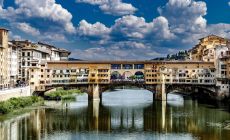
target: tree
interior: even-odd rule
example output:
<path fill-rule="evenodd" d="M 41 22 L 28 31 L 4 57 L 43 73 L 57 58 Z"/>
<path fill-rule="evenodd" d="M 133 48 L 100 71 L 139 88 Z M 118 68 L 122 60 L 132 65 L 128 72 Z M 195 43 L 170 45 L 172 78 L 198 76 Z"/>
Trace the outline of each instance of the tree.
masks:
<path fill-rule="evenodd" d="M 170 59 L 171 57 L 169 53 L 167 56 L 167 59 Z"/>

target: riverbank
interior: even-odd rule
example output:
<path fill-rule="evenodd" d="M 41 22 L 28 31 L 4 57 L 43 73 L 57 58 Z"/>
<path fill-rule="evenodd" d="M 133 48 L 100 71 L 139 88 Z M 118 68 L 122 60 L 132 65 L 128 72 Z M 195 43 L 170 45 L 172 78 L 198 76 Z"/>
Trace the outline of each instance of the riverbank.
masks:
<path fill-rule="evenodd" d="M 47 100 L 65 100 L 63 101 L 68 100 L 75 100 L 76 96 L 76 95 L 81 94 L 83 94 L 80 90 L 76 89 L 67 90 L 61 89 L 57 89 L 57 91 L 53 91 L 45 94 L 44 99 Z"/>
<path fill-rule="evenodd" d="M 26 97 L 31 96 L 32 94 L 30 90 L 30 86 L 25 86 L 27 87 L 20 87 L 8 89 L 2 90 L 0 90 L 0 101 L 6 101 L 10 99 L 11 98 Z"/>
<path fill-rule="evenodd" d="M 14 111 L 20 109 L 31 106 L 40 105 L 44 104 L 44 102 L 43 98 L 36 96 L 29 96 L 31 97 L 26 97 L 12 98 L 6 101 L 4 101 L 0 102 L 0 114 L 6 114 Z"/>

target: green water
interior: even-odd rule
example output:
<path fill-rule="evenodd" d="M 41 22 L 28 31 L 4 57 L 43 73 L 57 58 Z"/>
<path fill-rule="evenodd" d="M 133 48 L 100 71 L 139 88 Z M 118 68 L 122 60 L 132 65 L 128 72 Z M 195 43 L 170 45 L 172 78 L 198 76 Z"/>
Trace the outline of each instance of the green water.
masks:
<path fill-rule="evenodd" d="M 184 101 L 179 95 L 178 101 L 161 102 L 152 100 L 152 93 L 144 90 L 136 90 L 126 89 L 103 93 L 103 98 L 102 102 L 96 101 L 88 103 L 87 95 L 83 95 L 78 97 L 76 102 L 73 102 L 62 105 L 61 103 L 53 102 L 48 102 L 49 106 L 43 107 L 16 115 L 9 114 L 9 115 L 0 117 L 0 140 L 77 140 L 79 139 L 86 140 L 90 139 L 95 140 L 112 140 L 116 139 L 121 140 L 140 140 L 144 139 L 157 140 L 191 140 L 195 139 L 202 140 L 230 140 L 230 113 L 223 108 L 216 108 L 213 106 L 198 103 L 198 101 L 189 99 Z"/>

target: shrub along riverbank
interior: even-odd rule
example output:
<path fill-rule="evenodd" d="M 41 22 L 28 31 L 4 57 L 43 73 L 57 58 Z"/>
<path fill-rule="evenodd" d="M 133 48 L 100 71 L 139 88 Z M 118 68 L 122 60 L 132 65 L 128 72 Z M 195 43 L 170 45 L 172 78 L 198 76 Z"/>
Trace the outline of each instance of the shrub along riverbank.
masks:
<path fill-rule="evenodd" d="M 78 94 L 82 94 L 82 92 L 80 90 L 76 89 L 67 90 L 61 89 L 57 89 L 57 91 L 53 91 L 49 93 L 45 94 L 45 99 L 48 100 L 75 100 L 75 95 Z"/>
<path fill-rule="evenodd" d="M 29 96 L 31 97 L 26 97 L 14 98 L 8 99 L 10 100 L 0 102 L 0 114 L 6 114 L 15 110 L 24 108 L 29 106 L 36 105 L 42 105 L 44 102 L 43 98 L 36 96 Z"/>

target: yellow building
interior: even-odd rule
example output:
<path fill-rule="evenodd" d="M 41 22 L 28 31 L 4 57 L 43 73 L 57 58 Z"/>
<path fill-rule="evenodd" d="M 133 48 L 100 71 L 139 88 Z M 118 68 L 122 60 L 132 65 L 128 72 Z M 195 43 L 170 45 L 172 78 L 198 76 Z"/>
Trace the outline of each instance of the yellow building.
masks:
<path fill-rule="evenodd" d="M 9 84 L 8 69 L 8 30 L 3 28 L 0 28 L 0 89 L 8 88 Z"/>
<path fill-rule="evenodd" d="M 200 39 L 200 40 L 199 44 L 198 44 L 189 51 L 190 55 L 190 59 L 196 61 L 215 62 L 215 56 L 214 51 L 215 53 L 215 48 L 218 46 L 225 46 L 229 47 L 229 40 L 225 38 L 214 35 L 210 35 L 208 36 Z"/>

